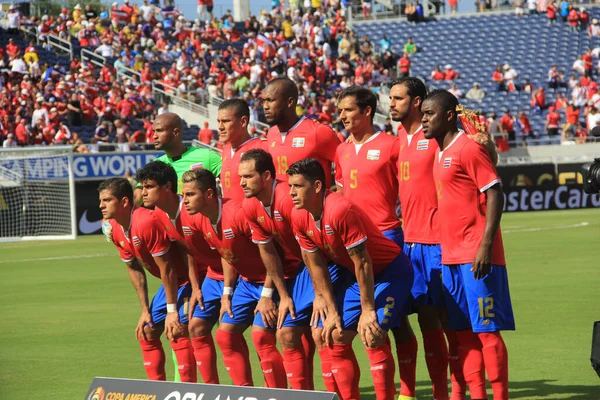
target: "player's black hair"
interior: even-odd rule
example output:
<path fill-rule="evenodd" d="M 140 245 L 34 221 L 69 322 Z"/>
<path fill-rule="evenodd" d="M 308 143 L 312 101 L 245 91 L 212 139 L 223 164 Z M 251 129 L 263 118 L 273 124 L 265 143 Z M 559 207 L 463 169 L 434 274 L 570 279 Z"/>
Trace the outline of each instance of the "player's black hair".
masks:
<path fill-rule="evenodd" d="M 218 110 L 227 109 L 233 109 L 236 117 L 238 118 L 247 117 L 249 120 L 250 114 L 249 106 L 246 101 L 240 98 L 232 98 L 224 101 L 219 105 Z"/>
<path fill-rule="evenodd" d="M 288 176 L 301 175 L 313 185 L 317 180 L 322 182 L 323 185 L 325 185 L 325 171 L 321 164 L 315 159 L 311 158 L 307 158 L 298 161 L 294 163 L 288 168 L 287 173 Z"/>
<path fill-rule="evenodd" d="M 345 89 L 339 94 L 338 98 L 338 102 L 347 97 L 354 97 L 357 105 L 362 113 L 368 105 L 371 109 L 371 119 L 373 122 L 377 108 L 377 96 L 370 90 L 360 86 L 356 85 L 352 85 Z"/>
<path fill-rule="evenodd" d="M 417 78 L 413 77 L 403 77 L 405 78 L 400 78 L 393 81 L 392 82 L 389 87 L 392 88 L 397 85 L 401 85 L 405 87 L 410 98 L 413 100 L 417 97 L 420 97 L 422 102 L 426 98 L 427 94 L 427 89 L 423 81 Z"/>
<path fill-rule="evenodd" d="M 125 197 L 127 197 L 130 203 L 133 204 L 133 189 L 131 183 L 127 179 L 123 178 L 110 178 L 101 182 L 97 189 L 99 193 L 105 190 L 107 190 L 114 196 L 119 200 Z"/>
<path fill-rule="evenodd" d="M 442 89 L 437 89 L 429 93 L 425 100 L 434 102 L 441 107 L 443 112 L 451 111 L 454 115 L 454 119 L 456 119 L 457 115 L 456 107 L 459 105 L 457 98 L 453 94 L 446 90 Z"/>
<path fill-rule="evenodd" d="M 286 77 L 278 77 L 268 82 L 267 86 L 278 85 L 281 90 L 282 95 L 287 99 L 287 98 L 291 97 L 297 102 L 299 95 L 298 89 L 295 82 L 290 79 Z"/>
<path fill-rule="evenodd" d="M 169 181 L 171 184 L 171 189 L 173 193 L 177 193 L 177 188 L 178 178 L 175 170 L 172 166 L 161 161 L 153 161 L 140 168 L 136 173 L 136 180 L 142 184 L 144 181 L 153 180 L 160 186 L 165 186 Z"/>
<path fill-rule="evenodd" d="M 216 178 L 211 171 L 201 168 L 187 171 L 182 175 L 182 182 L 185 183 L 195 182 L 197 188 L 203 191 L 210 189 L 212 189 L 215 194 L 218 194 L 217 189 Z"/>
<path fill-rule="evenodd" d="M 273 159 L 271 155 L 267 152 L 261 149 L 252 149 L 242 154 L 239 162 L 244 162 L 248 161 L 253 160 L 255 169 L 259 174 L 263 174 L 264 172 L 269 171 L 274 180 L 276 175 Z"/>

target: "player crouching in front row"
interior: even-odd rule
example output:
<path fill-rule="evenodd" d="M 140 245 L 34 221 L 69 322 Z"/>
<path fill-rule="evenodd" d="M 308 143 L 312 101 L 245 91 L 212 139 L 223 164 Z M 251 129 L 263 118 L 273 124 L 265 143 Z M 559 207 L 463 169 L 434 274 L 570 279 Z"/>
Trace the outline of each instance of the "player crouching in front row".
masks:
<path fill-rule="evenodd" d="M 188 335 L 187 322 L 187 307 L 191 289 L 188 279 L 187 267 L 181 258 L 179 250 L 172 247 L 165 228 L 155 217 L 150 210 L 133 206 L 133 190 L 128 180 L 123 178 L 112 178 L 102 182 L 99 187 L 100 208 L 104 219 L 109 220 L 112 226 L 113 242 L 127 266 L 131 280 L 138 295 L 142 308 L 142 314 L 136 328 L 136 334 L 141 346 L 145 369 L 150 380 L 166 380 L 165 369 L 165 356 L 160 337 L 164 330 L 176 355 L 182 382 L 196 382 L 196 371 L 193 351 Z M 161 279 L 162 283 L 149 306 L 145 268 L 154 276 Z"/>

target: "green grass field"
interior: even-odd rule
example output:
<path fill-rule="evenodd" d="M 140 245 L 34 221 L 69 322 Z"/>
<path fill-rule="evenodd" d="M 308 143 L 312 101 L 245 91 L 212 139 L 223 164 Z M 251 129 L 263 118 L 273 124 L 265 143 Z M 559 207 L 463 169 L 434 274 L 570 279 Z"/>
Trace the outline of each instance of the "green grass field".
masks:
<path fill-rule="evenodd" d="M 115 249 L 100 236 L 81 237 L 78 241 L 13 243 L 0 245 L 0 400 L 38 399 L 83 399 L 93 376 L 145 378 L 139 348 L 133 334 L 139 315 L 139 303 L 129 281 L 126 270 Z M 502 222 L 517 331 L 505 333 L 510 356 L 511 398 L 526 399 L 600 399 L 600 380 L 590 366 L 592 322 L 600 319 L 600 245 L 600 210 L 586 210 L 506 214 Z M 417 375 L 419 399 L 430 399 L 430 390 L 423 355 L 420 351 Z M 366 355 L 357 347 L 362 369 L 361 386 L 366 399 L 374 399 Z M 255 382 L 261 383 L 257 359 L 253 356 Z M 230 383 L 225 370 L 220 367 L 222 383 Z M 150 277 L 150 294 L 155 291 L 158 281 Z M 172 376 L 172 365 L 168 362 L 169 376 Z"/>

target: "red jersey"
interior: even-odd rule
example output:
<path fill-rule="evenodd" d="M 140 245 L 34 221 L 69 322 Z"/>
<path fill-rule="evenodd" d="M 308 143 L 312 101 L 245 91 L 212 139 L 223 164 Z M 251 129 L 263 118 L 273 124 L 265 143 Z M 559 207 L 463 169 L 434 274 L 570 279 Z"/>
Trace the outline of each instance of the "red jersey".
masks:
<path fill-rule="evenodd" d="M 271 207 L 265 207 L 256 197 L 248 198 L 243 201 L 243 208 L 252 230 L 252 241 L 257 244 L 265 244 L 274 239 L 281 259 L 285 275 L 295 275 L 302 259 L 300 248 L 295 238 L 291 224 L 291 213 L 294 208 L 288 185 L 282 182 L 275 182 L 273 186 L 271 202 Z"/>
<path fill-rule="evenodd" d="M 410 139 L 407 134 L 399 136 L 399 155 L 398 164 L 399 194 L 403 217 L 405 243 L 439 244 L 440 240 L 437 196 L 433 174 L 433 166 L 438 147 L 436 140 L 426 140 L 420 127 Z"/>
<path fill-rule="evenodd" d="M 475 141 L 468 138 L 462 131 L 444 151 L 438 151 L 433 170 L 437 189 L 440 218 L 440 224 L 442 255 L 442 263 L 447 265 L 472 263 L 482 241 L 486 222 L 486 200 L 485 191 L 500 181 L 486 149 Z M 496 265 L 506 265 L 501 233 L 499 228 L 492 247 L 492 263 Z"/>
<path fill-rule="evenodd" d="M 561 117 L 561 115 L 555 111 L 551 111 L 547 116 L 547 120 L 548 128 L 558 128 Z"/>
<path fill-rule="evenodd" d="M 241 276 L 244 280 L 261 283 L 265 281 L 266 271 L 258 249 L 251 239 L 252 233 L 247 219 L 244 213 L 240 202 L 230 199 L 219 199 L 220 205 L 220 216 L 216 226 L 213 226 L 208 218 L 199 213 L 189 220 L 191 230 L 201 231 L 206 241 L 211 248 L 217 250 L 223 259 L 229 262 Z"/>
<path fill-rule="evenodd" d="M 187 265 L 183 261 L 180 253 L 175 251 L 169 252 L 171 245 L 171 241 L 164 226 L 156 217 L 152 211 L 142 207 L 135 207 L 132 212 L 131 217 L 131 224 L 128 232 L 125 231 L 123 227 L 114 220 L 109 221 L 112 227 L 113 242 L 117 248 L 123 261 L 128 262 L 136 258 L 145 269 L 154 276 L 161 279 L 160 269 L 153 258 L 164 255 L 168 253 L 170 259 L 173 263 L 178 279 L 179 284 L 186 282 L 188 279 Z"/>
<path fill-rule="evenodd" d="M 337 136 L 331 127 L 319 123 L 313 120 L 305 118 L 301 118 L 288 132 L 282 134 L 277 126 L 271 127 L 267 135 L 268 149 L 272 156 L 276 167 L 276 179 L 287 183 L 288 178 L 286 172 L 289 166 L 295 162 L 307 158 L 314 158 L 318 160 L 325 170 L 327 187 L 331 186 L 331 164 L 334 160 L 336 149 L 340 142 Z"/>
<path fill-rule="evenodd" d="M 204 128 L 199 131 L 198 136 L 198 141 L 199 139 L 202 143 L 209 144 L 210 144 L 213 138 L 214 138 L 213 131 L 208 128 Z"/>
<path fill-rule="evenodd" d="M 220 176 L 223 192 L 223 198 L 231 198 L 241 202 L 245 198 L 244 193 L 240 185 L 239 169 L 240 159 L 243 154 L 249 150 L 257 148 L 266 150 L 266 142 L 258 138 L 250 138 L 244 142 L 234 150 L 229 143 L 225 144 L 222 153 L 222 163 Z"/>
<path fill-rule="evenodd" d="M 197 230 L 193 230 L 189 227 L 191 218 L 183 204 L 180 196 L 180 202 L 176 218 L 174 220 L 164 211 L 156 206 L 154 211 L 157 218 L 165 227 L 171 240 L 185 245 L 192 255 L 195 261 L 196 268 L 199 278 L 205 275 L 216 280 L 223 280 L 221 260 L 219 253 L 209 247 L 201 232 Z"/>
<path fill-rule="evenodd" d="M 398 197 L 398 138 L 379 132 L 360 145 L 346 142 L 340 144 L 337 148 L 335 162 L 336 167 L 335 178 L 336 184 L 343 188 L 343 195 L 352 202 L 366 211 L 380 231 L 386 231 L 398 228 L 402 226 L 396 215 L 396 201 Z"/>
<path fill-rule="evenodd" d="M 326 190 L 325 196 L 323 214 L 319 221 L 315 221 L 313 217 L 308 211 L 293 209 L 292 214 L 292 223 L 295 234 L 302 250 L 309 252 L 313 252 L 319 249 L 335 263 L 344 267 L 354 274 L 354 265 L 347 250 L 353 248 L 362 243 L 366 242 L 367 249 L 372 261 L 374 275 L 376 275 L 387 267 L 402 251 L 397 244 L 383 235 L 377 227 L 363 211 L 340 194 Z"/>

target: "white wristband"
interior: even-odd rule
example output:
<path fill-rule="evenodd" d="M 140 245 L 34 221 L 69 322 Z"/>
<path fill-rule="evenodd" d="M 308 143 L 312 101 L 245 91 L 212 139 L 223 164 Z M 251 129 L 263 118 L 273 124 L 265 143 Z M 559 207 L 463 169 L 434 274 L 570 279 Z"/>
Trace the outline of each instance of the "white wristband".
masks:
<path fill-rule="evenodd" d="M 261 293 L 261 297 L 263 297 L 272 298 L 274 291 L 274 289 L 272 288 L 263 288 Z"/>
<path fill-rule="evenodd" d="M 175 303 L 168 303 L 167 306 L 167 313 L 173 313 L 177 312 L 177 304 Z"/>
<path fill-rule="evenodd" d="M 233 292 L 233 288 L 231 287 L 224 287 L 223 290 L 223 295 L 232 295 Z"/>

